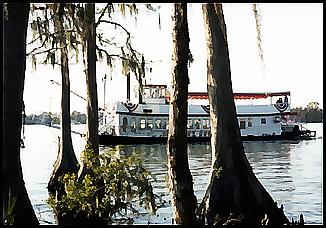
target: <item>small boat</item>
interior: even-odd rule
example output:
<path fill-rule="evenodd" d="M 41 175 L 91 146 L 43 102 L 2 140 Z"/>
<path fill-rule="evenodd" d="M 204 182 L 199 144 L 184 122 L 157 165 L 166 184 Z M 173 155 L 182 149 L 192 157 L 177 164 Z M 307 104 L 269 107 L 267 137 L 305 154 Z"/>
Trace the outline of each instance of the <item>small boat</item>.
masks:
<path fill-rule="evenodd" d="M 150 143 L 166 143 L 168 135 L 169 99 L 169 94 L 166 85 L 146 85 L 143 87 L 142 102 L 135 103 L 129 102 L 130 91 L 125 102 L 120 101 L 111 106 L 109 110 L 102 110 L 100 113 L 99 136 L 100 145 Z M 269 140 L 295 140 L 312 139 L 316 137 L 316 131 L 305 129 L 300 123 L 292 123 L 287 120 L 290 115 L 296 115 L 296 113 L 290 111 L 290 91 L 284 92 L 258 93 L 234 93 L 234 97 L 236 105 L 237 116 L 241 133 L 241 140 L 246 141 Z M 187 140 L 189 143 L 196 142 L 209 142 L 211 134 L 210 129 L 210 122 L 208 98 L 208 94 L 203 92 L 189 92 L 188 97 L 188 107 Z M 268 100 L 268 104 L 259 104 L 258 100 Z M 238 104 L 237 101 L 249 101 L 249 104 Z"/>

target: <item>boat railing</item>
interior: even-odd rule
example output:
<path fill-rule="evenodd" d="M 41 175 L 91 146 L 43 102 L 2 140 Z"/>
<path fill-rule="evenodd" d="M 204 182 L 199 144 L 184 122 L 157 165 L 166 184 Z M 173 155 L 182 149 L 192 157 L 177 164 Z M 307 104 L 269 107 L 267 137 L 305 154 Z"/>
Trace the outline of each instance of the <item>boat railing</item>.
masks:
<path fill-rule="evenodd" d="M 300 135 L 308 138 L 315 138 L 316 136 L 316 131 L 312 130 L 307 129 L 309 128 L 304 127 L 302 123 L 298 123 L 298 124 L 300 128 Z"/>

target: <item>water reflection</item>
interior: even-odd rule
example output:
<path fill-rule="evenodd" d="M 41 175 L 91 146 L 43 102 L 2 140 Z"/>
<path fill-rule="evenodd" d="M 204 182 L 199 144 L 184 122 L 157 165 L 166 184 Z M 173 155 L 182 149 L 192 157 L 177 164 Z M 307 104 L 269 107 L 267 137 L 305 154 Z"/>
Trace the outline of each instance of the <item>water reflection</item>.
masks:
<path fill-rule="evenodd" d="M 286 209 L 287 209 L 288 204 L 292 197 L 291 191 L 292 193 L 295 189 L 294 180 L 290 172 L 292 164 L 291 163 L 291 151 L 296 145 L 297 147 L 297 142 L 253 142 L 243 143 L 246 150 L 246 154 L 255 174 L 265 188 L 271 195 L 275 201 L 279 204 L 284 204 Z"/>
<path fill-rule="evenodd" d="M 297 188 L 297 184 L 294 179 L 293 170 L 298 168 L 294 161 L 291 161 L 296 150 L 306 146 L 303 142 L 293 141 L 278 141 L 276 142 L 244 142 L 244 148 L 248 159 L 257 177 L 278 204 L 284 204 L 287 216 L 291 217 L 295 217 L 298 210 L 294 210 L 296 203 L 292 201 L 298 200 L 295 194 L 302 194 L 295 192 Z M 103 151 L 114 148 L 119 150 L 121 155 L 129 155 L 135 153 L 139 154 L 144 160 L 144 166 L 151 172 L 154 177 L 155 181 L 152 182 L 155 193 L 162 196 L 167 203 L 170 199 L 166 183 L 167 173 L 167 154 L 166 145 L 158 144 L 153 145 L 128 145 L 112 147 L 104 147 Z M 188 144 L 188 156 L 190 169 L 193 177 L 194 190 L 199 203 L 205 192 L 207 186 L 211 164 L 211 147 L 209 143 L 204 143 L 200 144 Z M 136 219 L 137 223 L 146 223 L 149 221 L 152 223 L 169 223 L 170 221 L 161 219 L 171 216 L 171 209 L 169 203 L 166 207 L 158 210 L 158 216 L 154 217 L 149 216 Z M 306 191 L 305 196 L 310 195 Z M 305 213 L 310 215 L 308 212 Z"/>
<path fill-rule="evenodd" d="M 287 173 L 291 165 L 290 158 L 290 152 L 295 144 L 278 142 L 245 142 L 244 145 L 246 155 L 250 163 L 258 175 L 262 172 L 269 173 L 274 176 L 278 173 Z M 137 153 L 143 158 L 145 165 L 155 172 L 158 169 L 163 169 L 167 170 L 167 156 L 166 145 L 158 144 L 151 145 L 128 145 L 109 147 L 103 147 L 102 151 L 115 149 L 119 151 L 120 155 L 128 156 L 128 155 Z M 210 168 L 211 162 L 211 146 L 207 143 L 200 144 L 188 144 L 188 157 L 191 170 L 194 171 L 198 169 L 202 169 L 200 175 L 208 169 Z"/>
<path fill-rule="evenodd" d="M 322 223 L 322 193 L 323 129 L 323 124 L 311 124 L 306 128 L 317 131 L 318 140 L 296 142 L 292 141 L 264 142 L 250 142 L 244 143 L 246 155 L 257 177 L 279 205 L 284 204 L 286 215 L 290 218 L 299 216 L 300 213 L 304 213 L 306 223 Z M 47 221 L 54 222 L 53 214 L 45 201 L 49 195 L 46 188 L 57 154 L 57 138 L 60 134 L 60 130 L 37 125 L 29 125 L 24 127 L 26 138 L 25 143 L 26 147 L 21 152 L 21 158 L 24 178 L 31 201 L 39 219 L 42 225 Z M 154 144 L 156 145 L 129 145 L 113 147 L 102 147 L 101 151 L 117 149 L 122 157 L 135 153 L 139 154 L 143 158 L 145 167 L 149 169 L 154 177 L 153 181 L 154 193 L 162 196 L 167 204 L 156 212 L 158 216 L 151 216 L 145 213 L 135 218 L 135 224 L 142 224 L 152 223 L 171 224 L 171 209 L 168 203 L 171 198 L 166 186 L 167 166 L 167 160 L 166 145 Z M 195 193 L 199 202 L 206 189 L 211 162 L 211 148 L 209 143 L 188 145 L 189 163 L 193 177 Z M 80 162 L 80 153 L 85 145 L 85 140 L 78 135 L 73 134 L 72 138 L 76 155 Z M 77 126 L 81 129 L 73 129 L 81 132 L 85 126 Z"/>

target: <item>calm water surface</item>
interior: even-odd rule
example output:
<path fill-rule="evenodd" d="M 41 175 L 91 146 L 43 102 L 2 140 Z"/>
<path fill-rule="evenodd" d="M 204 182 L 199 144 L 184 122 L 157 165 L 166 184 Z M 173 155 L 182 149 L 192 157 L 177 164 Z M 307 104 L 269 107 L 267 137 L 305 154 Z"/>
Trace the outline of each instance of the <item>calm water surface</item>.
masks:
<path fill-rule="evenodd" d="M 305 222 L 309 224 L 323 224 L 322 206 L 323 152 L 323 123 L 305 125 L 310 129 L 317 131 L 317 140 L 301 141 L 249 142 L 244 143 L 247 157 L 257 177 L 278 204 L 283 204 L 287 217 L 297 219 L 300 213 L 304 214 Z M 47 185 L 57 154 L 57 144 L 60 130 L 40 125 L 27 125 L 25 129 L 25 147 L 21 152 L 21 156 L 24 179 L 28 193 L 41 224 L 55 223 L 52 212 L 45 201 L 48 197 Z M 165 181 L 167 173 L 167 162 L 166 145 L 139 145 L 117 146 L 121 154 L 139 153 L 144 159 L 145 165 L 156 179 L 152 184 L 154 188 L 154 193 L 161 196 L 167 203 L 157 211 L 156 215 L 150 215 L 142 210 L 139 216 L 134 217 L 135 224 L 145 224 L 149 223 L 170 224 L 172 212 L 169 203 L 170 198 Z M 190 169 L 193 176 L 195 193 L 199 203 L 206 190 L 211 161 L 210 144 L 192 144 L 188 145 Z M 72 134 L 72 138 L 76 155 L 79 161 L 80 153 L 85 145 L 84 139 L 76 134 Z M 71 129 L 81 132 L 85 131 L 85 125 L 73 125 Z M 100 150 L 108 150 L 112 147 L 104 147 Z"/>

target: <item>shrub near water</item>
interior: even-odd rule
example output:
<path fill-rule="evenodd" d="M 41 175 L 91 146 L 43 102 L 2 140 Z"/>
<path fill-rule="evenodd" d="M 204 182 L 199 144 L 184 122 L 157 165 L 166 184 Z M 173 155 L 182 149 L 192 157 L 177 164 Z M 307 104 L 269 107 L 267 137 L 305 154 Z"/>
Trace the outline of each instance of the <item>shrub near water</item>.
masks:
<path fill-rule="evenodd" d="M 64 184 L 65 188 L 65 195 L 59 200 L 51 195 L 47 201 L 57 216 L 69 216 L 77 220 L 96 218 L 103 223 L 111 224 L 124 219 L 130 222 L 132 219 L 127 217 L 138 212 L 136 203 L 137 201 L 139 206 L 144 206 L 154 214 L 156 209 L 154 196 L 151 185 L 149 181 L 150 173 L 143 168 L 142 161 L 139 156 L 133 155 L 118 159 L 116 151 L 107 151 L 99 155 L 100 165 L 96 165 L 96 157 L 87 146 L 82 155 L 82 159 L 85 165 L 92 169 L 93 175 L 86 174 L 85 178 L 79 183 L 75 174 L 66 174 L 60 178 L 60 182 Z M 104 196 L 99 200 L 98 193 L 104 189 Z M 100 180 L 104 180 L 104 186 L 99 187 L 94 183 L 100 183 Z"/>

